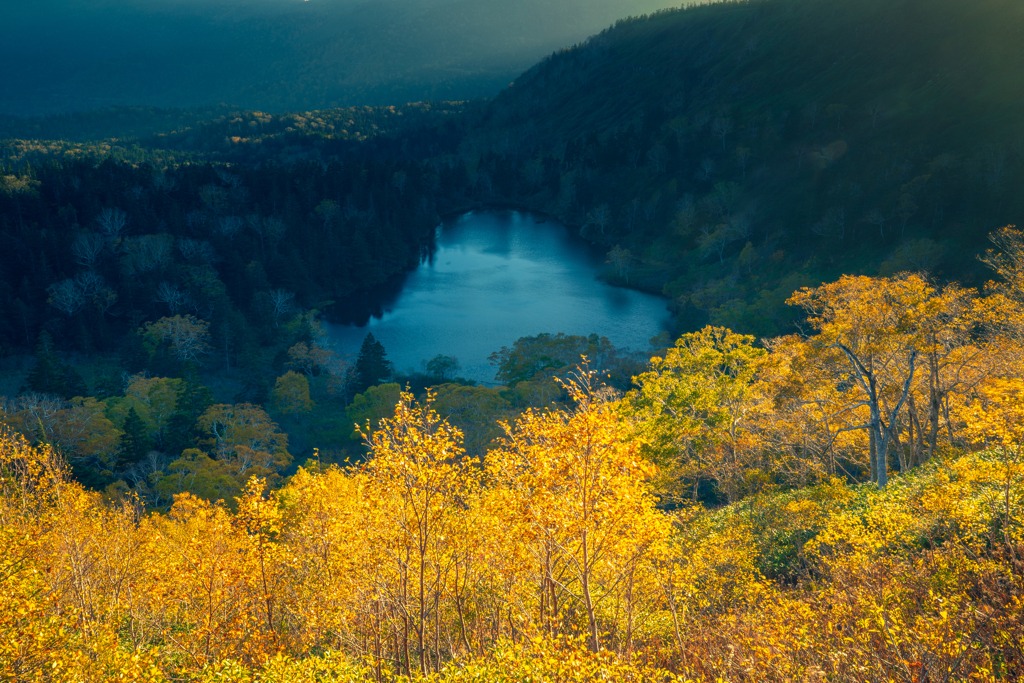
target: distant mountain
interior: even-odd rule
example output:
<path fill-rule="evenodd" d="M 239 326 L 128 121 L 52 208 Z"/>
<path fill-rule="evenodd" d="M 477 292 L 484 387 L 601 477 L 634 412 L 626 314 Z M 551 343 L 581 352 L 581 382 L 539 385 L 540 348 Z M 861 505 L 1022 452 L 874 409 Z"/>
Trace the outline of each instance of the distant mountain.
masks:
<path fill-rule="evenodd" d="M 0 114 L 36 115 L 123 105 L 190 107 L 223 103 L 264 111 L 306 110 L 355 105 L 389 105 L 424 100 L 490 97 L 547 52 L 586 38 L 622 16 L 649 12 L 672 3 L 667 0 L 294 0 L 243 2 L 236 0 L 129 0 L 122 2 L 67 0 L 34 0 L 28 3 L 5 3 L 0 10 Z"/>

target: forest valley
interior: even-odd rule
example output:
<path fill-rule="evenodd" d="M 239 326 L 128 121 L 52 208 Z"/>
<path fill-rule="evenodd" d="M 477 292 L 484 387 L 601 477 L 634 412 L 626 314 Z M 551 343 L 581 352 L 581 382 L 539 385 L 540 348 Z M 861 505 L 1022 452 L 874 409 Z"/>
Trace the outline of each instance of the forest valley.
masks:
<path fill-rule="evenodd" d="M 1024 677 L 1024 235 L 1011 224 L 1023 222 L 1024 136 L 1019 63 L 1024 4 L 1007 0 L 761 0 L 697 6 L 627 20 L 534 66 L 492 100 L 270 114 L 225 106 L 186 111 L 128 107 L 32 119 L 0 118 L 0 544 L 0 681 L 480 681 L 1014 681 Z M 643 351 L 622 350 L 591 330 L 552 330 L 494 345 L 495 388 L 461 379 L 458 359 L 440 354 L 418 369 L 395 368 L 371 334 L 355 358 L 338 353 L 325 329 L 336 304 L 417 266 L 434 248 L 439 217 L 484 206 L 517 207 L 548 213 L 607 251 L 608 281 L 665 294 L 677 327 Z"/>

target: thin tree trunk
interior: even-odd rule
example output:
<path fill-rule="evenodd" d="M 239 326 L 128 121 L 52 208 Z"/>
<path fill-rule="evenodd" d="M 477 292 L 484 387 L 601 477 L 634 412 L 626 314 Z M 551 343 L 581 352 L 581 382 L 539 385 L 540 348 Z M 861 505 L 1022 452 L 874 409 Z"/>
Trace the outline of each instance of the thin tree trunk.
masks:
<path fill-rule="evenodd" d="M 917 457 L 916 448 L 916 436 L 917 432 L 915 428 L 916 410 L 913 393 L 909 396 L 908 413 L 908 452 L 907 459 L 908 469 L 915 466 Z"/>
<path fill-rule="evenodd" d="M 439 672 L 440 664 L 440 639 L 439 616 L 439 608 L 440 590 L 436 590 L 434 602 L 434 669 L 435 673 Z M 440 585 L 440 576 L 438 576 L 438 585 Z"/>
<path fill-rule="evenodd" d="M 906 472 L 909 468 L 908 458 L 903 445 L 899 436 L 900 429 L 894 425 L 892 428 L 892 439 L 897 455 L 898 462 L 900 467 L 900 472 Z"/>
<path fill-rule="evenodd" d="M 582 533 L 582 561 L 583 569 L 581 579 L 581 584 L 585 607 L 587 611 L 589 638 L 588 645 L 592 652 L 597 652 L 599 648 L 599 643 L 596 620 L 596 613 L 590 589 L 590 574 L 588 536 L 587 532 L 585 529 Z"/>
<path fill-rule="evenodd" d="M 944 394 L 942 398 L 943 411 L 947 426 L 950 442 L 950 448 L 955 447 L 955 439 L 952 422 L 949 415 L 949 407 L 948 394 Z"/>
<path fill-rule="evenodd" d="M 411 667 L 409 649 L 409 618 L 406 614 L 403 618 L 403 641 L 404 663 L 407 676 L 411 677 Z"/>
<path fill-rule="evenodd" d="M 682 645 L 679 622 L 678 615 L 678 608 L 674 596 L 670 596 L 671 607 L 673 620 L 674 634 L 676 642 L 678 648 L 682 649 Z"/>
<path fill-rule="evenodd" d="M 873 426 L 869 430 L 869 456 L 870 462 L 869 466 L 870 470 L 870 483 L 877 483 L 877 447 L 876 432 Z"/>
<path fill-rule="evenodd" d="M 939 384 L 938 365 L 934 352 L 929 357 L 929 435 L 928 460 L 932 459 L 936 450 L 939 427 L 939 414 L 942 395 L 938 388 Z"/>
<path fill-rule="evenodd" d="M 466 633 L 466 627 L 462 602 L 464 597 L 463 590 L 459 590 L 458 575 L 458 562 L 455 565 L 455 584 L 456 592 L 455 599 L 460 631 L 460 641 L 467 655 L 471 654 L 471 649 L 469 645 Z M 466 573 L 463 578 L 464 583 L 468 583 L 468 567 Z"/>
<path fill-rule="evenodd" d="M 888 444 L 894 433 L 899 412 L 902 408 L 908 397 L 914 373 L 916 356 L 916 351 L 910 353 L 908 376 L 904 383 L 903 390 L 900 400 L 890 414 L 888 427 L 879 434 L 880 444 L 877 463 L 879 475 L 878 486 L 884 489 L 887 485 L 887 462 Z M 873 409 L 873 417 L 878 414 L 877 399 L 872 403 Z M 877 422 L 873 420 L 876 431 L 884 426 L 879 418 Z M 871 384 L 872 394 L 876 397 L 874 377 L 872 377 Z"/>
<path fill-rule="evenodd" d="M 421 539 L 419 546 L 418 589 L 418 622 L 416 628 L 420 670 L 423 675 L 427 674 L 425 644 L 424 640 L 426 624 L 425 619 L 426 608 L 425 601 L 425 559 L 426 551 L 424 539 L 427 537 L 427 530 L 423 528 Z"/>
<path fill-rule="evenodd" d="M 553 571 L 549 573 L 548 579 L 550 594 L 550 608 L 552 633 L 557 629 L 559 612 L 558 594 L 557 592 L 558 588 L 553 578 Z"/>
<path fill-rule="evenodd" d="M 376 683 L 381 683 L 382 675 L 381 658 L 382 660 L 381 625 L 381 614 L 380 616 L 381 607 L 380 602 L 376 601 L 374 605 L 375 618 L 374 641 L 374 650 L 375 656 L 374 667 Z"/>
<path fill-rule="evenodd" d="M 919 417 L 919 412 L 915 409 L 912 413 L 914 431 L 912 459 L 911 466 L 915 467 L 923 463 L 923 455 L 925 451 L 924 444 L 924 434 Z"/>
<path fill-rule="evenodd" d="M 402 649 L 404 656 L 404 664 L 407 676 L 411 676 L 411 665 L 409 651 L 409 626 L 408 603 L 408 565 L 409 553 L 407 548 L 405 563 L 403 563 L 402 572 L 403 626 L 402 645 Z"/>
<path fill-rule="evenodd" d="M 551 580 L 550 557 L 550 547 L 546 545 L 545 550 L 545 554 L 544 565 L 542 569 L 542 577 L 540 589 L 540 623 L 543 631 L 550 634 L 551 618 L 549 618 L 548 600 L 549 584 Z"/>
<path fill-rule="evenodd" d="M 626 596 L 627 606 L 627 615 L 626 613 L 627 624 L 625 642 L 625 650 L 627 661 L 631 660 L 632 652 L 632 643 L 634 626 L 633 622 L 634 610 L 633 592 L 634 586 L 635 564 L 634 562 L 630 569 L 629 580 L 627 586 Z"/>

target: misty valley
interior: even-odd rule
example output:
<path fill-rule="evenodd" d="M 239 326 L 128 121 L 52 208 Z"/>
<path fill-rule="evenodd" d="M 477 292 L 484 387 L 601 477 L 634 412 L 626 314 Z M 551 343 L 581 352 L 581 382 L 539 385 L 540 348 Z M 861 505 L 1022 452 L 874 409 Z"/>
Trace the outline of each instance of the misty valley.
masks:
<path fill-rule="evenodd" d="M 0 681 L 198 683 L 695 683 L 922 683 L 1024 680 L 1024 235 L 1023 2 L 1009 0 L 729 0 L 668 6 L 663 0 L 95 0 L 39 0 L 0 8 L 0 371 Z"/>

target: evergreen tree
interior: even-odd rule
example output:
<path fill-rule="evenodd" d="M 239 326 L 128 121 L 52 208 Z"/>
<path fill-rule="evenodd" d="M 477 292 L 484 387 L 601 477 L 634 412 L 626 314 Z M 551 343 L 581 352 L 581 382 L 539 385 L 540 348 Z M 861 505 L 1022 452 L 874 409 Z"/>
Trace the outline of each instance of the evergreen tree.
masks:
<path fill-rule="evenodd" d="M 362 345 L 355 365 L 358 376 L 357 393 L 361 393 L 371 386 L 378 384 L 382 381 L 390 378 L 394 370 L 393 365 L 386 357 L 386 352 L 382 344 L 375 339 L 372 333 L 368 333 Z"/>
<path fill-rule="evenodd" d="M 175 413 L 169 418 L 164 440 L 164 450 L 170 455 L 175 457 L 181 454 L 184 450 L 196 447 L 196 420 L 214 403 L 212 393 L 207 387 L 200 384 L 194 376 L 187 375 L 178 392 Z"/>
<path fill-rule="evenodd" d="M 182 413 L 195 420 L 214 403 L 212 392 L 209 388 L 199 383 L 199 378 L 192 372 L 187 372 L 179 389 L 176 401 L 176 411 Z"/>
<path fill-rule="evenodd" d="M 144 345 L 142 337 L 136 328 L 123 337 L 119 355 L 120 365 L 131 374 L 134 374 L 145 370 L 150 360 L 149 354 Z"/>
<path fill-rule="evenodd" d="M 140 461 L 151 449 L 153 444 L 145 423 L 134 408 L 130 409 L 122 429 L 118 462 L 119 467 L 128 467 Z"/>
<path fill-rule="evenodd" d="M 52 351 L 52 340 L 47 332 L 42 332 L 35 350 L 36 365 L 30 370 L 26 380 L 26 388 L 36 392 L 63 395 L 62 375 L 59 363 Z"/>
<path fill-rule="evenodd" d="M 87 396 L 89 393 L 87 385 L 84 379 L 79 372 L 69 365 L 65 364 L 60 364 L 65 398 L 71 398 L 81 396 Z"/>
<path fill-rule="evenodd" d="M 78 396 L 85 396 L 88 392 L 86 384 L 80 374 L 72 367 L 62 363 L 54 353 L 52 337 L 46 332 L 41 332 L 36 349 L 36 364 L 28 374 L 25 389 L 48 394 L 54 394 L 68 399 Z"/>

